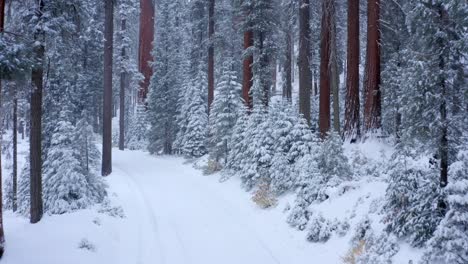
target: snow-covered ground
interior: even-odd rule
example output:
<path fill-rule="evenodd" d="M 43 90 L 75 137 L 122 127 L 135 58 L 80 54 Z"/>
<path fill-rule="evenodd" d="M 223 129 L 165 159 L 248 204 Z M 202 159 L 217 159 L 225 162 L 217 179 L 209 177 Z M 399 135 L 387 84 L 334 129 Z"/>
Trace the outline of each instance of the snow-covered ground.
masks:
<path fill-rule="evenodd" d="M 180 157 L 156 157 L 140 151 L 114 151 L 114 172 L 108 177 L 110 205 L 102 206 L 63 215 L 45 216 L 39 224 L 31 225 L 25 218 L 6 212 L 5 219 L 7 247 L 2 264 L 70 264 L 97 263 L 148 264 L 152 263 L 169 264 L 251 264 L 300 264 L 305 263 L 330 264 L 343 263 L 343 258 L 350 247 L 350 240 L 354 226 L 368 213 L 373 202 L 384 194 L 386 186 L 384 182 L 377 180 L 364 180 L 342 196 L 333 197 L 325 202 L 314 206 L 314 210 L 322 212 L 326 218 L 350 219 L 351 229 L 345 237 L 334 236 L 326 243 L 308 243 L 305 238 L 306 233 L 295 230 L 286 223 L 287 215 L 284 211 L 295 199 L 292 195 L 280 198 L 279 203 L 275 208 L 263 210 L 251 201 L 251 194 L 241 189 L 239 179 L 233 178 L 221 183 L 218 174 L 207 176 Z M 402 247 L 402 252 L 395 257 L 394 264 L 406 264 L 411 256 L 417 256 L 417 252 Z M 367 154 L 378 155 L 379 149 Z M 124 210 L 122 217 L 119 206 Z M 375 213 L 374 218 L 378 221 L 378 217 Z"/>

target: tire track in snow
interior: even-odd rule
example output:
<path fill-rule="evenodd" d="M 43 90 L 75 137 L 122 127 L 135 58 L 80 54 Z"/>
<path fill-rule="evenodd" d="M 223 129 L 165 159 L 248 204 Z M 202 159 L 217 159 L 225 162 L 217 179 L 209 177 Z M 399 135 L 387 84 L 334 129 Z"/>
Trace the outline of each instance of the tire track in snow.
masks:
<path fill-rule="evenodd" d="M 163 247 L 159 237 L 158 224 L 157 219 L 148 201 L 146 194 L 139 185 L 132 175 L 132 174 L 127 171 L 121 167 L 117 165 L 114 166 L 121 171 L 127 177 L 123 177 L 134 192 L 134 193 L 139 195 L 139 197 L 143 204 L 147 217 L 150 221 L 154 236 L 152 237 L 157 241 L 155 241 L 157 245 L 150 245 L 154 247 L 156 246 L 157 250 L 151 251 L 149 252 L 154 252 L 158 253 L 159 259 L 161 264 L 165 264 L 166 262 Z M 142 258 L 142 251 L 144 247 L 142 232 L 142 225 L 138 225 L 139 227 L 139 248 L 138 252 L 139 255 L 137 264 L 143 264 L 146 262 Z"/>

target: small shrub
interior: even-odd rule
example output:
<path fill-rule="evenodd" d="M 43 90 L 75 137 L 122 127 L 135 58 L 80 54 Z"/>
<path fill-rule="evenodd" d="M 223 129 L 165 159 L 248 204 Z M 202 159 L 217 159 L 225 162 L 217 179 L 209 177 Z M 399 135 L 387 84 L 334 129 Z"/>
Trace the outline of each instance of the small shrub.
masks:
<path fill-rule="evenodd" d="M 87 250 L 93 252 L 97 251 L 95 245 L 91 243 L 88 239 L 84 238 L 79 242 L 78 248 L 80 249 Z"/>
<path fill-rule="evenodd" d="M 357 244 L 350 249 L 346 255 L 342 258 L 344 263 L 347 264 L 356 264 L 357 259 L 362 255 L 365 251 L 366 244 L 364 240 L 360 240 Z"/>
<path fill-rule="evenodd" d="M 263 180 L 259 185 L 252 198 L 253 201 L 262 208 L 264 209 L 275 206 L 277 204 L 277 200 L 273 192 L 271 191 L 269 182 L 267 180 Z"/>
<path fill-rule="evenodd" d="M 203 167 L 203 173 L 206 175 L 210 175 L 220 171 L 224 168 L 223 167 L 221 163 L 215 160 L 209 159 L 206 166 Z"/>

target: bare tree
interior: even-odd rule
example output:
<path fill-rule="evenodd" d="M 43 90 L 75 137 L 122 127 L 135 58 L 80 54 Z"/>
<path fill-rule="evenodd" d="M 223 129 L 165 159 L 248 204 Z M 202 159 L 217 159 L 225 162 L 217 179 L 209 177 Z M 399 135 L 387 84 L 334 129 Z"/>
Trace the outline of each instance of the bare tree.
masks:
<path fill-rule="evenodd" d="M 113 50 L 113 0 L 105 0 L 105 16 L 104 35 L 105 39 L 104 46 L 104 84 L 103 107 L 103 139 L 102 162 L 102 176 L 106 176 L 112 173 L 112 129 L 111 125 L 112 119 L 112 72 L 113 56 L 112 58 Z"/>
<path fill-rule="evenodd" d="M 340 134 L 340 115 L 339 96 L 340 84 L 339 80 L 338 63 L 337 31 L 336 16 L 336 0 L 329 0 L 330 2 L 330 30 L 330 63 L 329 67 L 331 83 L 331 91 L 333 95 L 333 126 L 335 131 Z"/>
<path fill-rule="evenodd" d="M 298 58 L 299 74 L 299 110 L 306 120 L 310 126 L 311 118 L 310 95 L 312 88 L 312 82 L 310 64 L 310 34 L 311 36 L 310 27 L 310 0 L 300 0 L 299 9 L 299 54 Z"/>
<path fill-rule="evenodd" d="M 346 83 L 347 93 L 345 107 L 345 122 L 344 133 L 345 137 L 353 141 L 354 141 L 360 137 L 360 110 L 359 87 L 359 59 L 360 55 L 359 28 L 359 0 L 348 0 L 348 21 L 347 60 L 347 74 Z"/>
<path fill-rule="evenodd" d="M 18 128 L 18 109 L 17 86 L 15 86 L 13 92 L 13 97 L 14 95 L 13 102 L 13 165 L 12 172 L 13 170 L 12 179 L 12 208 L 13 212 L 16 212 L 17 208 L 17 169 L 18 165 L 17 162 L 17 150 Z"/>

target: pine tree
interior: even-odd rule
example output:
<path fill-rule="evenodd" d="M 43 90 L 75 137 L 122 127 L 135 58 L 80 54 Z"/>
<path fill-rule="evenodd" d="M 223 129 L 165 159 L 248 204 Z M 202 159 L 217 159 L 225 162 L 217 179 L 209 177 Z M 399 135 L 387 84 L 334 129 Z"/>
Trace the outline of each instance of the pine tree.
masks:
<path fill-rule="evenodd" d="M 181 153 L 189 157 L 199 157 L 207 153 L 205 143 L 206 143 L 208 119 L 206 106 L 204 103 L 202 90 L 203 92 L 205 89 L 206 79 L 203 71 L 200 71 L 198 77 L 188 91 L 189 96 L 186 96 L 191 100 L 187 108 L 186 116 L 187 120 L 187 126 L 184 134 L 177 136 L 183 138 L 180 140 L 181 144 Z"/>
<path fill-rule="evenodd" d="M 450 168 L 450 172 L 454 179 L 446 188 L 448 207 L 449 209 L 435 231 L 433 236 L 427 243 L 428 246 L 421 263 L 452 263 L 459 264 L 468 262 L 468 255 L 466 248 L 468 245 L 468 159 L 468 151 L 463 151 L 458 156 L 458 161 L 453 163 Z"/>
<path fill-rule="evenodd" d="M 223 158 L 227 159 L 229 151 L 228 145 L 229 146 L 234 127 L 239 117 L 240 109 L 244 106 L 241 97 L 241 85 L 237 80 L 236 74 L 232 69 L 233 66 L 231 58 L 226 58 L 227 62 L 223 64 L 221 76 L 216 88 L 216 96 L 212 104 L 209 118 L 208 147 L 210 154 L 215 160 L 219 160 Z"/>

